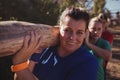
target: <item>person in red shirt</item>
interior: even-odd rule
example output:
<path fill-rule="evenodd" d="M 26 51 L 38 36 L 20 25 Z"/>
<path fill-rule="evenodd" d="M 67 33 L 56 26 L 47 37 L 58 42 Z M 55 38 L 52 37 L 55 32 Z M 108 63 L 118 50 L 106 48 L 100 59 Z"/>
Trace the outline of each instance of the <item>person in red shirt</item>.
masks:
<path fill-rule="evenodd" d="M 107 28 L 108 28 L 110 22 L 108 18 L 105 14 L 101 13 L 98 15 L 98 19 L 99 17 L 100 19 L 103 23 L 103 31 L 101 37 L 102 38 L 110 43 L 112 47 L 113 41 L 113 34 L 109 32 Z M 103 66 L 105 74 L 105 80 L 106 78 L 106 69 L 108 61 L 105 61 L 104 59 Z"/>
<path fill-rule="evenodd" d="M 113 36 L 109 31 L 105 30 L 102 34 L 102 38 L 106 40 L 112 45 L 113 41 Z"/>
<path fill-rule="evenodd" d="M 103 23 L 103 32 L 101 37 L 109 42 L 111 45 L 112 46 L 113 41 L 113 37 L 112 33 L 111 33 L 107 30 L 107 26 L 108 27 L 110 22 L 106 15 L 102 13 L 101 12 L 98 16 L 98 18 L 100 18 Z"/>

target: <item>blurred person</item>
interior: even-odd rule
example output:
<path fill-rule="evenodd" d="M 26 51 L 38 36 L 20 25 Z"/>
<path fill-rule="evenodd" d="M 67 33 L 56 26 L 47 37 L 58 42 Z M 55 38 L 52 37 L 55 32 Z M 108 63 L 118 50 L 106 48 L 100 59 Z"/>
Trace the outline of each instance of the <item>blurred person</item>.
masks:
<path fill-rule="evenodd" d="M 112 47 L 113 39 L 113 35 L 109 32 L 107 28 L 109 27 L 110 21 L 105 14 L 101 13 L 98 15 L 98 17 L 102 22 L 103 26 L 103 30 L 102 35 L 101 37 L 109 42 L 111 45 Z"/>
<path fill-rule="evenodd" d="M 98 15 L 98 18 L 102 21 L 103 25 L 103 30 L 101 38 L 103 38 L 103 39 L 108 41 L 111 45 L 112 48 L 113 40 L 113 34 L 109 32 L 107 28 L 109 27 L 110 21 L 109 19 L 105 14 L 101 13 Z M 109 61 L 104 60 L 103 65 L 104 70 L 105 74 L 105 79 L 106 77 L 106 70 L 108 62 Z"/>
<path fill-rule="evenodd" d="M 95 80 L 104 80 L 104 70 L 102 64 L 103 64 L 103 60 L 108 61 L 111 59 L 112 55 L 111 51 L 111 47 L 108 41 L 105 40 L 101 38 L 102 32 L 103 29 L 101 20 L 97 17 L 95 17 L 91 19 L 88 27 L 88 31 L 86 32 L 86 36 L 85 43 L 88 48 L 93 55 L 97 58 L 98 62 L 98 68 L 97 79 Z"/>

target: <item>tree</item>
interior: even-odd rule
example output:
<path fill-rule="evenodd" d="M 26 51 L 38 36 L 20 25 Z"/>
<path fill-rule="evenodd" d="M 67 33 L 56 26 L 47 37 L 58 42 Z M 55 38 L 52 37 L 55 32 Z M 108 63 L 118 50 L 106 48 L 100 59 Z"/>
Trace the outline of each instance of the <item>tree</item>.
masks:
<path fill-rule="evenodd" d="M 27 21 L 29 22 L 40 23 L 54 25 L 56 24 L 59 14 L 59 8 L 58 4 L 53 3 L 53 0 L 6 0 L 8 1 L 4 0 L 0 0 L 0 19 L 3 20 L 7 20 L 14 19 L 22 21 Z"/>
<path fill-rule="evenodd" d="M 37 23 L 41 23 L 45 24 L 54 25 L 56 24 L 59 16 L 64 9 L 69 6 L 80 6 L 85 8 L 90 11 L 92 10 L 91 4 L 93 3 L 93 0 L 6 0 L 8 1 L 4 0 L 0 0 L 0 20 L 10 20 L 10 19 L 14 20 L 14 19 L 16 20 L 32 22 Z M 94 5 L 95 5 L 93 9 L 92 14 L 95 15 L 101 12 L 102 12 L 105 2 L 105 0 L 94 0 Z M 57 2 L 60 1 L 59 3 Z"/>
<path fill-rule="evenodd" d="M 103 12 L 104 6 L 106 4 L 106 0 L 94 0 L 94 4 L 92 14 L 92 15 L 96 16 L 94 15 L 98 15 L 98 14 Z"/>

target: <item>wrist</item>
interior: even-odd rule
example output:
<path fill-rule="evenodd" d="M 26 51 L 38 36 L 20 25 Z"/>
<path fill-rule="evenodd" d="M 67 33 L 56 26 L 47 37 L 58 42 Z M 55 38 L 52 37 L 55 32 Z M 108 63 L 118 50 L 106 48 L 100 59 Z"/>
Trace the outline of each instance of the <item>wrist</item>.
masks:
<path fill-rule="evenodd" d="M 29 62 L 27 61 L 17 64 L 11 66 L 11 70 L 12 72 L 16 72 L 21 71 L 28 68 L 28 66 Z"/>
<path fill-rule="evenodd" d="M 22 56 L 21 58 L 21 56 L 16 54 L 16 56 L 15 54 L 12 60 L 13 65 L 19 64 L 27 61 L 29 59 L 24 59 L 26 58 Z"/>

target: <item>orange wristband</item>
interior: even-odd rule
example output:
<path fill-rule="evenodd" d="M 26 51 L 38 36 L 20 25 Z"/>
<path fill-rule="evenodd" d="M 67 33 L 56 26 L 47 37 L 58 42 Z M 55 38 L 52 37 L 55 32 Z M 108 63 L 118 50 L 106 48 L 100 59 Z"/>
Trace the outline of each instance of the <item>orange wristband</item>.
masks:
<path fill-rule="evenodd" d="M 12 65 L 11 67 L 11 71 L 14 72 L 20 71 L 25 69 L 28 68 L 28 61 L 15 65 Z"/>

